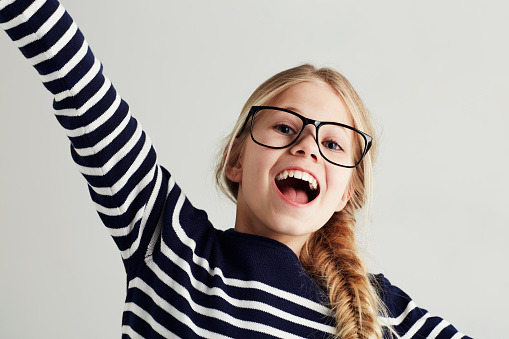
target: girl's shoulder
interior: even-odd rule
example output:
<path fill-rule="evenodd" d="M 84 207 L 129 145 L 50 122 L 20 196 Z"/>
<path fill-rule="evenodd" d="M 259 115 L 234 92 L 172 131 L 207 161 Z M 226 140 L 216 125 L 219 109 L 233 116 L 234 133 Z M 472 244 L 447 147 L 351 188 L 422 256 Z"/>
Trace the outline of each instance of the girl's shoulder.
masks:
<path fill-rule="evenodd" d="M 394 285 L 386 278 L 384 274 L 378 273 L 380 274 L 370 274 L 370 280 L 378 295 L 389 313 L 389 316 L 397 316 L 402 314 L 406 310 L 409 305 L 413 303 L 412 298 L 398 287 Z"/>

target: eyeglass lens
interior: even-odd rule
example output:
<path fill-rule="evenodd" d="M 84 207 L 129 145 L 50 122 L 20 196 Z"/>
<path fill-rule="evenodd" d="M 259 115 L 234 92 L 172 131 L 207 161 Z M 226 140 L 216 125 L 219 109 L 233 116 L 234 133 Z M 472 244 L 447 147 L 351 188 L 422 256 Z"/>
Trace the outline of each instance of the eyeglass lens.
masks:
<path fill-rule="evenodd" d="M 254 115 L 253 120 L 252 135 L 255 141 L 269 147 L 283 148 L 289 146 L 299 135 L 303 127 L 303 122 L 301 118 L 291 113 L 275 109 L 262 109 Z M 334 163 L 345 166 L 355 166 L 362 156 L 365 146 L 365 139 L 361 134 L 354 130 L 341 126 L 329 124 L 321 125 L 318 131 L 318 143 L 320 151 L 323 157 Z"/>

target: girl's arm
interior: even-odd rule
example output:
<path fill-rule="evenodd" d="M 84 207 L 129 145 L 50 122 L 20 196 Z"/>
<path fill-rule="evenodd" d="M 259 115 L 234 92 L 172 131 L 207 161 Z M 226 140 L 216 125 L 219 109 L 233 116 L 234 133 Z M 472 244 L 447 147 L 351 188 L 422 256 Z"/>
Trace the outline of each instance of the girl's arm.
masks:
<path fill-rule="evenodd" d="M 102 74 L 102 65 L 94 56 L 83 36 L 70 16 L 56 0 L 0 0 L 0 25 L 6 32 L 30 63 L 38 72 L 44 85 L 54 96 L 53 106 L 56 116 L 71 141 L 71 154 L 79 169 L 88 182 L 90 194 L 101 219 L 108 228 L 121 252 L 127 270 L 146 255 L 152 240 L 158 231 L 157 223 L 164 200 L 169 174 L 157 166 L 155 152 L 148 137 L 144 133 L 139 124 L 130 114 L 128 105 L 120 98 L 109 80 Z"/>

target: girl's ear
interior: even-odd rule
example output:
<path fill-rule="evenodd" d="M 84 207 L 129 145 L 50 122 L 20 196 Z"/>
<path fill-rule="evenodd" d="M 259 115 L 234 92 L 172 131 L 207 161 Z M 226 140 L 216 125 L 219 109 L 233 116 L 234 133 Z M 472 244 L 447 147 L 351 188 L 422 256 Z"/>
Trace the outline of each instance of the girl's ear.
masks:
<path fill-rule="evenodd" d="M 346 188 L 344 193 L 341 199 L 335 212 L 339 212 L 345 207 L 348 202 L 350 198 L 354 193 L 355 190 L 352 181 L 350 181 L 350 182 Z"/>
<path fill-rule="evenodd" d="M 239 158 L 238 160 L 226 166 L 226 175 L 231 182 L 241 183 L 242 179 L 242 165 L 241 163 Z"/>
<path fill-rule="evenodd" d="M 242 179 L 242 156 L 241 151 L 240 153 L 238 149 L 239 145 L 236 139 L 231 151 L 230 155 L 235 158 L 230 160 L 226 167 L 225 172 L 227 178 L 233 182 L 241 183 Z"/>

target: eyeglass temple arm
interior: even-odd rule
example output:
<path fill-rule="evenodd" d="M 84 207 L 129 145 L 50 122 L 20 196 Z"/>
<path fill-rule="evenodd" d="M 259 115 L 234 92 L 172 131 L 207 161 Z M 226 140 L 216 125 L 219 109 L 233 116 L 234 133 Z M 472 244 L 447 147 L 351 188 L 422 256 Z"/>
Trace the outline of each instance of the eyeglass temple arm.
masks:
<path fill-rule="evenodd" d="M 249 120 L 249 119 L 253 113 L 254 110 L 253 107 L 251 107 L 249 112 L 241 128 L 236 136 L 236 138 L 239 138 L 244 130 Z"/>

